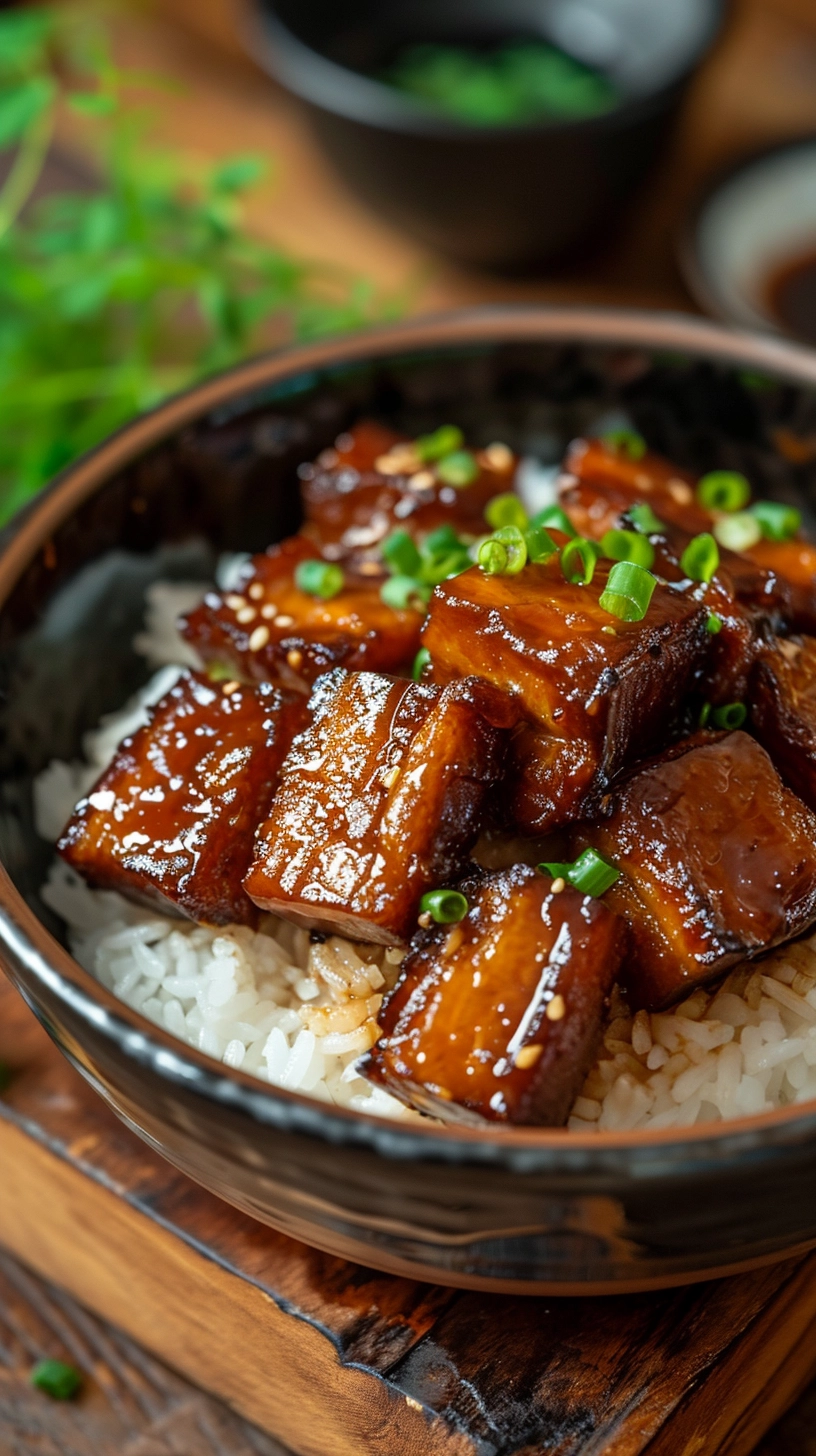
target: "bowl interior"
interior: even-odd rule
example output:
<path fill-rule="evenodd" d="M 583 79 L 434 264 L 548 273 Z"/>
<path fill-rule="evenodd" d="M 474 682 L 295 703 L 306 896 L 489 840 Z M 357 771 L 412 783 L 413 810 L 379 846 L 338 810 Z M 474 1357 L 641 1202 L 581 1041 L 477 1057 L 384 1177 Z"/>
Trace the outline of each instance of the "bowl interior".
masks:
<path fill-rule="evenodd" d="M 686 71 L 709 42 L 720 7 L 714 0 L 672 0 L 672 5 L 656 5 L 653 0 L 350 0 L 341 6 L 326 0 L 263 0 L 263 9 L 275 17 L 305 46 L 346 69 L 372 76 L 405 44 L 428 42 L 486 44 L 505 39 L 532 38 L 546 40 L 609 76 L 625 94 L 634 97 L 659 91 Z"/>
<path fill-rule="evenodd" d="M 41 920 L 60 937 L 63 929 L 43 906 L 38 893 L 54 851 L 35 833 L 33 809 L 33 779 L 53 759 L 80 759 L 83 734 L 128 697 L 150 674 L 132 642 L 141 625 L 145 587 L 154 579 L 211 580 L 218 552 L 259 550 L 292 531 L 299 519 L 297 469 L 358 417 L 372 415 L 415 436 L 445 421 L 458 422 L 476 446 L 501 440 L 552 473 L 570 439 L 581 433 L 632 424 L 656 448 L 690 469 L 732 468 L 744 471 L 761 495 L 816 507 L 816 389 L 679 352 L 626 346 L 542 342 L 479 343 L 424 351 L 414 348 L 367 362 L 335 364 L 250 391 L 228 376 L 219 387 L 221 401 L 180 428 L 157 422 L 154 441 L 86 494 L 32 557 L 0 614 L 0 856 L 15 885 Z"/>

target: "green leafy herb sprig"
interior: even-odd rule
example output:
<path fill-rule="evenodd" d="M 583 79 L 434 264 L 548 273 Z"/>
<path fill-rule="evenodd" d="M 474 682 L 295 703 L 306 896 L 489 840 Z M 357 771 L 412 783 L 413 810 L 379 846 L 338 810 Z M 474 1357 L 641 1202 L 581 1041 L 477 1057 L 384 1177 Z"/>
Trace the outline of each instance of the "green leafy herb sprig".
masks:
<path fill-rule="evenodd" d="M 305 261 L 246 233 L 242 225 L 241 195 L 264 174 L 264 160 L 239 156 L 207 168 L 147 143 L 151 117 L 142 104 L 145 91 L 168 83 L 116 67 L 104 25 L 73 9 L 24 8 L 0 13 L 0 149 L 11 161 L 0 191 L 0 522 L 7 519 L 63 466 L 137 413 L 157 404 L 164 396 L 269 345 L 358 326 L 394 309 L 377 302 L 370 285 L 330 266 Z M 95 166 L 92 187 L 32 201 L 59 122 L 68 111 L 80 119 Z"/>

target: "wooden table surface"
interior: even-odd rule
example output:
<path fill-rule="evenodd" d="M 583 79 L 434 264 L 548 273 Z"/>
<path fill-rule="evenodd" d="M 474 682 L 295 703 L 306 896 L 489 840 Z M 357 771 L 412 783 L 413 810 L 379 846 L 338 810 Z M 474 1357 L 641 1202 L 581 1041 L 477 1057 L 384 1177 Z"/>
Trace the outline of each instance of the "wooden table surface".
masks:
<path fill-rule="evenodd" d="M 248 209 L 252 227 L 303 254 L 329 258 L 371 278 L 386 292 L 413 284 L 418 308 L 435 309 L 495 300 L 588 301 L 693 310 L 674 260 L 673 235 L 688 205 L 712 171 L 755 147 L 816 128 L 816 0 L 736 0 L 725 36 L 701 71 L 692 89 L 669 153 L 621 227 L 591 256 L 534 280 L 510 282 L 458 268 L 430 255 L 378 219 L 353 197 L 320 156 L 297 109 L 243 57 L 235 32 L 247 19 L 242 0 L 164 0 L 150 16 L 118 20 L 120 58 L 176 76 L 184 88 L 164 101 L 156 129 L 167 141 L 201 157 L 220 157 L 235 151 L 261 151 L 277 159 L 272 178 L 259 188 Z M 259 1456 L 286 1456 L 283 1448 L 82 1308 L 74 1300 L 35 1277 L 7 1255 L 0 1255 L 0 1456 Z M 92 1389 L 76 1405 L 57 1405 L 28 1386 L 27 1375 L 33 1362 L 44 1355 L 68 1358 L 93 1373 Z M 816 1390 L 813 1386 L 759 1446 L 756 1456 L 816 1456 Z"/>

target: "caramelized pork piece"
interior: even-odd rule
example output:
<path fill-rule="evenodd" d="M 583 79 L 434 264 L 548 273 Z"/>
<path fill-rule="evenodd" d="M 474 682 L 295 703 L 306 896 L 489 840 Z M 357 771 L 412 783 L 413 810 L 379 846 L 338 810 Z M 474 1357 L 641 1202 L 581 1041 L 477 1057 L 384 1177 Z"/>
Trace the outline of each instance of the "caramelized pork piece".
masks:
<path fill-rule="evenodd" d="M 244 885 L 256 905 L 316 930 L 387 944 L 407 939 L 415 928 L 421 895 L 459 873 L 480 828 L 486 794 L 500 774 L 503 754 L 503 726 L 511 721 L 512 706 L 485 684 L 467 678 L 445 690 L 369 673 L 350 674 L 339 668 L 316 683 L 311 703 L 312 723 L 294 745 L 284 765 L 280 790 L 258 837 L 255 858 Z"/>
<path fill-rule="evenodd" d="M 303 698 L 289 700 L 268 684 L 255 689 L 230 683 L 217 686 L 198 674 L 186 673 L 153 710 L 150 723 L 122 742 L 111 765 L 77 807 L 57 846 L 63 857 L 92 884 L 144 899 L 168 902 L 192 918 L 211 924 L 257 924 L 258 913 L 241 886 L 251 859 L 256 828 L 269 810 L 284 757 L 305 716 Z"/>
<path fill-rule="evenodd" d="M 515 576 L 488 575 L 476 566 L 434 590 L 422 639 L 430 654 L 434 681 L 444 683 L 473 672 L 517 699 L 526 720 L 514 737 L 507 801 L 511 821 L 524 833 L 542 833 L 591 813 L 611 778 L 625 766 L 668 741 L 688 689 L 706 651 L 706 610 L 689 590 L 657 584 L 644 620 L 630 623 L 611 616 L 599 606 L 611 564 L 599 562 L 590 586 L 567 583 L 556 557 L 542 565 L 528 565 Z"/>
<path fill-rule="evenodd" d="M 761 652 L 753 672 L 748 694 L 752 729 L 782 777 L 812 810 L 816 810 L 816 639 L 807 637 L 796 640 L 781 640 Z"/>
<path fill-rule="evenodd" d="M 218 664 L 251 681 L 272 681 L 303 692 L 322 674 L 337 665 L 398 672 L 409 669 L 418 648 L 422 613 L 411 608 L 394 610 L 380 599 L 380 581 L 348 575 L 342 589 L 328 600 L 301 590 L 294 576 L 300 563 L 320 560 L 314 545 L 297 535 L 251 559 L 235 592 L 211 593 L 181 624 L 183 634 L 206 662 Z"/>
<path fill-rule="evenodd" d="M 782 784 L 765 750 L 743 731 L 687 741 L 642 768 L 611 794 L 597 823 L 575 831 L 573 846 L 576 852 L 591 845 L 622 871 L 617 883 L 604 895 L 606 904 L 630 922 L 630 945 L 623 977 L 635 1008 L 659 1009 L 682 998 L 744 958 L 754 956 L 802 932 L 816 917 L 816 817 Z"/>
<path fill-rule="evenodd" d="M 816 545 L 800 540 L 776 541 L 764 539 L 745 553 L 753 563 L 780 582 L 786 593 L 785 618 L 788 625 L 795 632 L 816 633 Z"/>
<path fill-rule="evenodd" d="M 379 561 L 379 547 L 386 536 L 399 527 L 418 540 L 442 525 L 450 525 L 458 533 L 476 537 L 484 532 L 484 507 L 494 495 L 510 490 L 518 461 L 504 445 L 473 452 L 477 472 L 471 483 L 452 485 L 440 477 L 436 463 L 423 464 L 412 442 L 367 421 L 338 440 L 336 449 L 325 452 L 314 465 L 301 468 L 301 489 L 306 520 L 303 531 L 326 559 L 372 565 Z"/>
<path fill-rule="evenodd" d="M 561 503 L 579 534 L 598 540 L 618 523 L 620 515 L 637 503 L 648 503 L 661 520 L 677 525 L 691 535 L 710 530 L 712 517 L 695 499 L 693 478 L 656 454 L 647 453 L 638 459 L 599 440 L 580 439 L 573 442 L 566 455 L 560 493 Z"/>
<path fill-rule="evenodd" d="M 360 1065 L 364 1075 L 407 1103 L 447 1120 L 479 1120 L 562 1126 L 596 1050 L 604 1006 L 622 958 L 625 924 L 601 903 L 568 888 L 555 895 L 551 878 L 527 866 L 519 866 L 461 884 L 471 906 L 463 922 L 418 934 L 403 965 L 401 977 L 378 1016 L 384 1035 Z"/>

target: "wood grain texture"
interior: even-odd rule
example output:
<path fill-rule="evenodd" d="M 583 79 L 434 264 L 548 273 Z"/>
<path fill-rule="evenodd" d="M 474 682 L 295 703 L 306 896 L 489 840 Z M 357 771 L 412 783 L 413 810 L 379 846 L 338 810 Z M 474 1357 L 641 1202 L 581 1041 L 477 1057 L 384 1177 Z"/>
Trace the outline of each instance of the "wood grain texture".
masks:
<path fill-rule="evenodd" d="M 56 1051 L 11 988 L 0 986 L 0 1055 L 15 1073 L 0 1107 L 0 1243 L 186 1377 L 218 1396 L 301 1456 L 453 1456 L 628 1456 L 676 1456 L 745 1456 L 816 1371 L 816 1256 L 774 1266 L 731 1280 L 658 1294 L 592 1300 L 524 1299 L 459 1292 L 390 1278 L 308 1249 L 234 1211 L 177 1173 L 117 1122 Z"/>

